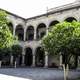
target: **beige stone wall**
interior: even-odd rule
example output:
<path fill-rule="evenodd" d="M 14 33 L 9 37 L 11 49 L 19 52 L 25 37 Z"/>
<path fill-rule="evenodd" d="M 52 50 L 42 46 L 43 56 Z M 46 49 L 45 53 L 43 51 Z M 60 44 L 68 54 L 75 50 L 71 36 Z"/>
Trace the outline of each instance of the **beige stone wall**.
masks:
<path fill-rule="evenodd" d="M 44 15 L 40 17 L 33 18 L 33 19 L 24 20 L 18 17 L 16 17 L 10 14 L 8 16 L 9 21 L 10 20 L 13 25 L 13 34 L 15 37 L 15 30 L 17 25 L 21 24 L 24 30 L 24 32 L 25 36 L 24 37 L 26 36 L 26 31 L 29 26 L 33 26 L 34 28 L 34 36 L 35 34 L 34 38 L 36 35 L 36 30 L 39 24 L 44 23 L 46 26 L 46 35 L 48 33 L 48 29 L 51 22 L 56 20 L 60 22 L 63 22 L 66 18 L 70 17 L 74 17 L 77 21 L 80 21 L 80 8 L 73 8 L 75 9 L 66 10 L 59 12 L 51 14 L 47 16 L 45 15 L 44 17 Z M 34 56 L 35 52 L 35 51 L 37 47 L 41 46 L 41 41 L 39 41 L 41 40 L 37 41 L 34 39 L 33 41 L 21 41 L 20 40 L 19 45 L 23 47 L 24 50 L 25 48 L 30 47 L 32 49 L 33 53 Z M 55 63 L 59 64 L 59 61 L 54 58 L 56 57 L 50 57 L 49 60 L 49 65 L 53 62 L 57 62 Z M 26 52 L 22 53 L 22 54 L 26 54 L 24 53 Z M 25 38 L 23 39 L 25 40 Z"/>

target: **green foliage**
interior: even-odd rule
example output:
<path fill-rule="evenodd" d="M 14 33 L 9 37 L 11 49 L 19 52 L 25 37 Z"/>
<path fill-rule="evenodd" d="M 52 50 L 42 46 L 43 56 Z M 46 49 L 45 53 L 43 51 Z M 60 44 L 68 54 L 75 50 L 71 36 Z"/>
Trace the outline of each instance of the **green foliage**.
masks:
<path fill-rule="evenodd" d="M 4 11 L 0 10 L 0 57 L 6 53 L 11 53 L 10 50 L 11 52 L 11 47 L 16 41 L 17 43 L 17 38 L 13 37 L 13 36 L 10 30 L 8 25 L 9 21 L 7 18 L 7 13 Z"/>
<path fill-rule="evenodd" d="M 0 11 L 0 22 L 8 24 L 7 23 L 10 21 L 7 19 L 7 15 L 5 11 L 1 10 Z"/>
<path fill-rule="evenodd" d="M 22 51 L 22 47 L 20 47 L 20 46 L 16 44 L 17 45 L 13 45 L 12 48 L 12 54 L 17 57 L 19 55 L 21 55 Z"/>
<path fill-rule="evenodd" d="M 74 55 L 72 54 L 77 55 L 75 54 L 80 55 L 79 53 L 80 51 L 80 22 L 76 22 L 74 21 L 70 23 L 68 22 L 63 22 L 58 24 L 54 26 L 53 26 L 52 30 L 48 33 L 48 35 L 43 38 L 42 43 L 45 50 L 49 52 L 49 54 L 53 54 L 53 55 L 61 53 L 66 56 L 68 60 L 66 61 L 69 61 L 70 57 L 68 56 Z"/>
<path fill-rule="evenodd" d="M 0 49 L 7 48 L 13 45 L 15 40 L 15 39 L 9 29 L 8 25 L 7 25 L 9 21 L 8 21 L 6 12 L 2 11 L 0 11 Z"/>

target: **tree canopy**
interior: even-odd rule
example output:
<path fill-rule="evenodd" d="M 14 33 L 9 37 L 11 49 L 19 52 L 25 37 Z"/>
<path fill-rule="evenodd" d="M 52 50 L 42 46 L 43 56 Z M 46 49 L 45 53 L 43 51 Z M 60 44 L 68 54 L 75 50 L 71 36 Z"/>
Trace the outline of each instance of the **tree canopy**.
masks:
<path fill-rule="evenodd" d="M 11 47 L 14 43 L 15 39 L 12 34 L 10 30 L 9 29 L 8 25 L 9 21 L 7 18 L 7 13 L 4 11 L 0 10 L 0 49 Z"/>
<path fill-rule="evenodd" d="M 67 64 L 70 58 L 69 56 L 74 55 L 80 55 L 79 53 L 80 51 L 80 22 L 72 21 L 74 22 L 69 23 L 71 22 L 63 22 L 58 24 L 54 26 L 53 27 L 49 33 L 47 34 L 49 35 L 47 35 L 43 38 L 42 43 L 44 48 L 49 54 L 53 54 L 53 55 L 61 53 L 61 54 L 65 55 L 66 58 L 67 56 Z"/>
<path fill-rule="evenodd" d="M 21 55 L 22 51 L 22 47 L 16 44 L 17 45 L 13 45 L 12 48 L 12 54 L 17 57 L 19 55 Z"/>

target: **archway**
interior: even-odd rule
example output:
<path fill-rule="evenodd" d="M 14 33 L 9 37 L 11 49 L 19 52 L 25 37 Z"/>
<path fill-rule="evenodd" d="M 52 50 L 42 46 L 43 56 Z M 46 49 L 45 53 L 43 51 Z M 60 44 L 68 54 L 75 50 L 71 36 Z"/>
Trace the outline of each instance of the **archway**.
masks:
<path fill-rule="evenodd" d="M 49 25 L 50 27 L 55 25 L 59 23 L 59 21 L 55 20 L 56 21 L 52 21 Z"/>
<path fill-rule="evenodd" d="M 39 46 L 36 50 L 36 56 L 35 60 L 36 58 L 35 63 L 37 67 L 43 67 L 45 62 L 44 60 L 45 56 L 44 50 L 40 47 Z"/>
<path fill-rule="evenodd" d="M 67 17 L 69 18 L 66 19 L 64 20 L 68 22 L 77 21 L 74 17 Z"/>
<path fill-rule="evenodd" d="M 56 20 L 55 20 L 53 21 L 49 24 L 49 29 L 50 29 L 54 26 L 60 22 Z"/>
<path fill-rule="evenodd" d="M 33 26 L 29 26 L 27 30 L 26 31 L 26 40 L 33 40 L 34 38 L 34 30 Z"/>
<path fill-rule="evenodd" d="M 12 34 L 13 34 L 13 25 L 10 21 L 10 23 L 8 23 L 8 26 Z"/>
<path fill-rule="evenodd" d="M 43 36 L 44 38 L 44 36 L 46 33 L 46 25 L 43 23 L 42 23 L 38 25 L 37 30 L 37 34 L 36 32 L 37 38 L 37 39 L 41 39 Z"/>
<path fill-rule="evenodd" d="M 33 59 L 32 54 L 32 49 L 30 48 L 26 48 L 25 61 L 25 65 L 27 66 L 31 66 L 32 64 L 32 57 Z"/>
<path fill-rule="evenodd" d="M 23 41 L 24 39 L 24 28 L 23 30 L 22 25 L 18 25 L 17 27 L 16 25 L 16 31 L 15 32 L 18 37 L 18 40 Z"/>

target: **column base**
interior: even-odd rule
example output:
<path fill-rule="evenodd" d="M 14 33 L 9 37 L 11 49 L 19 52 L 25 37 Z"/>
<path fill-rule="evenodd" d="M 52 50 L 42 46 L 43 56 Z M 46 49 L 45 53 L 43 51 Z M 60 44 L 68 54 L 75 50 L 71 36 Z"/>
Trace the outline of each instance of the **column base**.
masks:
<path fill-rule="evenodd" d="M 22 67 L 26 66 L 24 65 L 26 64 L 21 64 Z"/>
<path fill-rule="evenodd" d="M 63 69 L 63 67 L 61 66 L 59 66 L 59 69 Z"/>
<path fill-rule="evenodd" d="M 33 67 L 35 67 L 35 65 L 30 66 Z"/>
<path fill-rule="evenodd" d="M 48 66 L 44 66 L 44 68 L 48 68 Z"/>

